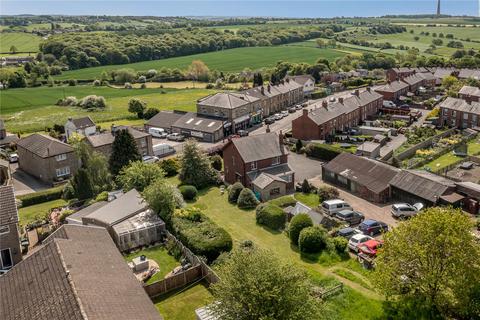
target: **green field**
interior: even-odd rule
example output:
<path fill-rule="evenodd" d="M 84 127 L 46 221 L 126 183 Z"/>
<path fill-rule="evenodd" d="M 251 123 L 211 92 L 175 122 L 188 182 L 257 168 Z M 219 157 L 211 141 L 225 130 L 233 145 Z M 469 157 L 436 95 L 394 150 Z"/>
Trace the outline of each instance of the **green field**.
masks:
<path fill-rule="evenodd" d="M 159 60 L 141 62 L 122 65 L 113 65 L 82 69 L 64 72 L 63 74 L 55 77 L 55 79 L 77 79 L 77 80 L 98 78 L 103 71 L 110 71 L 122 68 L 131 68 L 138 71 L 144 71 L 150 69 L 159 69 L 163 67 L 185 69 L 190 65 L 193 60 L 203 60 L 211 70 L 217 70 L 225 72 L 238 72 L 243 70 L 244 68 L 257 69 L 274 66 L 277 62 L 282 60 L 296 63 L 300 62 L 313 63 L 320 58 L 325 58 L 332 61 L 346 54 L 342 52 L 334 49 L 322 49 L 311 47 L 285 46 L 274 46 L 272 47 L 256 47 L 240 48 L 214 52 L 205 53 Z"/>
<path fill-rule="evenodd" d="M 70 87 L 44 87 L 6 90 L 1 92 L 0 99 L 0 106 L 2 117 L 6 122 L 7 129 L 12 132 L 31 132 L 44 130 L 46 126 L 51 126 L 55 124 L 64 124 L 68 117 L 76 117 L 89 115 L 95 122 L 101 122 L 137 118 L 127 111 L 127 105 L 130 98 L 135 97 L 147 101 L 147 107 L 154 107 L 159 109 L 172 110 L 194 111 L 198 99 L 215 92 L 214 90 L 200 89 L 118 89 L 106 87 L 95 87 L 88 85 Z M 79 99 L 89 95 L 101 95 L 107 100 L 107 108 L 101 111 L 89 112 L 76 107 L 63 107 L 54 105 L 58 100 L 67 96 L 74 96 Z"/>
<path fill-rule="evenodd" d="M 12 33 L 0 33 L 0 52 L 4 52 L 6 53 L 10 51 L 10 48 L 13 44 L 17 49 L 18 51 L 22 51 L 37 52 L 39 49 L 39 45 L 42 39 L 38 36 L 28 33 L 19 33 L 16 32 Z"/>

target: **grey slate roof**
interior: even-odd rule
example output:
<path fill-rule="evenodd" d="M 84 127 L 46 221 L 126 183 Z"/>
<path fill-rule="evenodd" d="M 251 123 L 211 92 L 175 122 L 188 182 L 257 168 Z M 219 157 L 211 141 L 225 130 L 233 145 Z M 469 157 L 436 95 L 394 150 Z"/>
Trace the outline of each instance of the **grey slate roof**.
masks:
<path fill-rule="evenodd" d="M 71 222 L 70 221 L 82 224 L 82 217 L 88 216 L 90 214 L 100 208 L 104 206 L 109 203 L 106 201 L 98 201 L 70 215 L 66 218 L 67 222 Z"/>
<path fill-rule="evenodd" d="M 379 143 L 368 141 L 366 141 L 357 148 L 358 151 L 372 152 L 381 147 Z"/>
<path fill-rule="evenodd" d="M 46 158 L 66 153 L 73 152 L 73 148 L 69 145 L 47 135 L 39 134 L 36 133 L 20 139 L 17 143 L 17 145 L 20 146 L 42 158 Z"/>
<path fill-rule="evenodd" d="M 98 134 L 87 136 L 86 138 L 87 140 L 94 148 L 106 145 L 113 144 L 115 137 L 115 135 L 111 132 L 107 132 L 105 133 Z M 135 139 L 137 139 L 149 136 L 149 134 L 135 129 L 131 127 L 123 126 L 119 126 L 118 125 L 117 130 L 122 130 L 127 129 L 133 137 Z"/>
<path fill-rule="evenodd" d="M 16 134 L 7 134 L 5 138 L 1 139 L 0 140 L 0 147 L 6 145 L 8 145 L 12 143 L 16 143 L 20 140 Z"/>
<path fill-rule="evenodd" d="M 272 158 L 277 156 L 281 156 L 287 154 L 284 144 L 280 145 L 279 137 L 275 132 L 262 134 L 233 139 L 231 141 L 238 151 L 244 162 L 247 163 L 260 160 Z"/>
<path fill-rule="evenodd" d="M 459 72 L 458 77 L 463 79 L 472 78 L 476 79 L 480 79 L 480 69 L 461 69 Z"/>
<path fill-rule="evenodd" d="M 292 80 L 303 86 L 309 80 L 315 82 L 315 78 L 313 76 L 309 75 L 298 75 L 294 76 L 287 76 L 286 79 Z"/>
<path fill-rule="evenodd" d="M 80 118 L 76 118 L 71 120 L 77 129 L 83 129 L 88 127 L 95 126 L 95 124 L 93 120 L 88 116 Z"/>
<path fill-rule="evenodd" d="M 44 246 L 15 266 L 6 274 L 0 278 L 0 319 L 28 320 L 33 319 L 66 320 L 145 319 L 157 320 L 161 317 L 139 282 L 134 276 L 105 229 L 94 227 L 63 225 Z"/>
<path fill-rule="evenodd" d="M 455 187 L 454 182 L 450 180 L 425 171 L 411 170 L 403 170 L 391 180 L 390 185 L 401 190 L 408 192 L 431 202 L 436 203 L 440 196 L 444 194 L 449 188 Z"/>
<path fill-rule="evenodd" d="M 214 118 L 197 114 L 192 112 L 189 112 L 177 120 L 171 127 L 176 127 L 191 130 L 203 132 L 207 132 L 212 133 L 217 131 L 222 128 L 224 121 L 219 119 Z"/>
<path fill-rule="evenodd" d="M 471 86 L 464 86 L 460 89 L 459 94 L 461 94 L 473 96 L 480 97 L 480 88 Z"/>
<path fill-rule="evenodd" d="M 264 189 L 265 188 L 273 182 L 276 181 L 283 183 L 287 183 L 286 181 L 282 179 L 278 176 L 274 175 L 264 172 L 261 172 L 252 182 L 252 184 L 260 188 L 260 189 Z"/>
<path fill-rule="evenodd" d="M 242 95 L 237 93 L 227 92 L 221 92 L 203 98 L 197 101 L 199 105 L 218 107 L 228 109 L 234 109 L 250 103 L 253 100 L 247 98 Z"/>
<path fill-rule="evenodd" d="M 458 111 L 463 112 L 471 113 L 475 114 L 480 115 L 480 102 L 476 102 L 474 101 L 469 104 L 465 100 L 456 98 L 448 97 L 444 101 L 440 103 L 439 107 L 442 108 Z"/>
<path fill-rule="evenodd" d="M 324 169 L 335 173 L 366 187 L 375 193 L 379 193 L 388 188 L 390 182 L 396 175 L 399 171 L 399 169 L 393 167 L 377 161 L 354 155 L 344 152 L 339 155 L 329 162 L 324 165 Z"/>
<path fill-rule="evenodd" d="M 412 75 L 406 77 L 401 80 L 403 81 L 410 85 L 415 85 L 420 83 L 423 82 L 424 79 L 420 76 L 416 74 L 412 74 Z"/>
<path fill-rule="evenodd" d="M 147 121 L 146 125 L 153 127 L 164 128 L 171 128 L 172 125 L 178 120 L 186 114 L 186 112 L 180 111 L 161 111 L 158 113 L 153 117 L 149 120 Z"/>
<path fill-rule="evenodd" d="M 393 81 L 391 82 L 386 84 L 375 89 L 375 91 L 386 92 L 391 92 L 393 93 L 398 92 L 407 88 L 408 88 L 408 84 L 402 81 Z"/>
<path fill-rule="evenodd" d="M 252 181 L 253 181 L 262 174 L 265 173 L 275 176 L 282 176 L 290 174 L 294 173 L 293 172 L 293 171 L 288 164 L 289 163 L 284 163 L 279 165 L 278 165 L 259 170 L 253 171 L 248 172 L 247 174 L 251 182 Z"/>
<path fill-rule="evenodd" d="M 19 220 L 17 208 L 15 199 L 13 186 L 8 185 L 4 186 L 0 186 L 0 226 L 7 225 L 13 223 L 17 223 Z"/>

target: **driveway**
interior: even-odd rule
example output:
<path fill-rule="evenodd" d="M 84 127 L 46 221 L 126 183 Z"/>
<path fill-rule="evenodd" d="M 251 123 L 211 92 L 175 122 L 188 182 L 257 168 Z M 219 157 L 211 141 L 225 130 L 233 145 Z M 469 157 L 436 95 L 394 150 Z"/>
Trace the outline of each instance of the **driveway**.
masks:
<path fill-rule="evenodd" d="M 295 172 L 295 182 L 301 182 L 305 179 L 311 179 L 318 176 L 322 174 L 322 166 L 323 162 L 313 159 L 309 158 L 304 155 L 295 153 L 290 151 L 288 158 L 288 163 L 293 171 Z"/>
<path fill-rule="evenodd" d="M 28 174 L 23 171 L 18 169 L 18 164 L 15 163 L 10 165 L 13 181 L 13 186 L 15 191 L 15 195 L 21 195 L 35 192 L 47 189 L 51 187 L 50 185 L 43 182 Z"/>

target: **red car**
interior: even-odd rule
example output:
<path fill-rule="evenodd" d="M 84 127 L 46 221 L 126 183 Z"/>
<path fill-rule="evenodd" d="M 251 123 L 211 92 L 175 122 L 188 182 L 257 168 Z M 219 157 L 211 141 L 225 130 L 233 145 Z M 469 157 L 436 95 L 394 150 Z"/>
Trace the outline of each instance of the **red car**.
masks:
<path fill-rule="evenodd" d="M 376 239 L 366 241 L 358 246 L 359 251 L 359 254 L 363 254 L 367 255 L 371 257 L 375 257 L 377 253 L 377 250 L 383 245 L 383 241 L 376 240 Z"/>

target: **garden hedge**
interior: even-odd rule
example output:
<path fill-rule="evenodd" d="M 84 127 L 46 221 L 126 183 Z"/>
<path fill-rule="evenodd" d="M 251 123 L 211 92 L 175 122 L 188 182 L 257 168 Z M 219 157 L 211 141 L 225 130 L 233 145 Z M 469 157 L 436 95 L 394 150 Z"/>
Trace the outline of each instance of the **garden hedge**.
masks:
<path fill-rule="evenodd" d="M 279 230 L 285 228 L 286 218 L 286 214 L 283 209 L 276 205 L 269 203 L 264 203 L 257 206 L 256 213 L 256 222 L 261 225 L 263 225 L 271 229 L 275 230 Z"/>
<path fill-rule="evenodd" d="M 194 200 L 196 197 L 198 193 L 198 191 L 196 187 L 191 185 L 183 185 L 179 187 L 179 191 L 180 191 L 182 195 L 185 200 Z"/>
<path fill-rule="evenodd" d="M 289 236 L 292 244 L 298 245 L 298 241 L 300 233 L 303 229 L 309 227 L 313 226 L 313 223 L 310 217 L 305 213 L 301 213 L 296 215 L 295 215 L 292 219 L 289 226 Z"/>
<path fill-rule="evenodd" d="M 328 236 L 326 231 L 323 227 L 317 226 L 313 226 L 311 227 L 307 227 L 300 231 L 298 242 L 298 246 L 301 252 L 308 253 L 316 253 L 321 251 L 325 249 L 327 245 L 328 240 Z"/>
<path fill-rule="evenodd" d="M 217 225 L 202 213 L 200 209 L 196 208 L 188 208 L 186 209 L 179 209 L 175 211 L 171 221 L 173 232 L 184 245 L 188 247 L 191 251 L 197 255 L 205 257 L 209 263 L 213 262 L 222 252 L 229 252 L 232 248 L 232 239 L 228 232 Z"/>
<path fill-rule="evenodd" d="M 237 204 L 239 208 L 244 209 L 249 209 L 254 208 L 259 204 L 259 200 L 256 197 L 252 190 L 248 188 L 243 188 L 245 189 L 242 189 L 238 197 Z"/>
<path fill-rule="evenodd" d="M 305 148 L 305 152 L 307 156 L 327 161 L 329 161 L 333 159 L 340 154 L 345 151 L 331 145 L 318 143 L 309 143 Z"/>
<path fill-rule="evenodd" d="M 46 202 L 59 199 L 62 197 L 64 185 L 37 192 L 19 196 L 17 197 L 21 202 L 23 207 L 25 207 Z"/>
<path fill-rule="evenodd" d="M 244 187 L 240 182 L 236 182 L 228 188 L 228 199 L 230 203 L 237 203 L 240 193 L 244 188 Z"/>
<path fill-rule="evenodd" d="M 347 251 L 348 241 L 348 240 L 343 237 L 339 237 L 341 236 L 337 237 L 333 237 L 332 241 L 335 247 L 335 250 L 339 253 L 343 253 Z"/>

